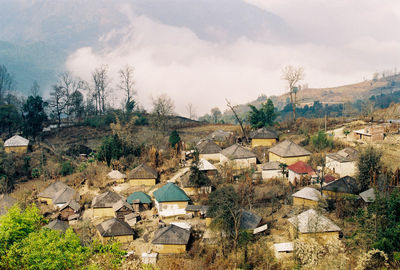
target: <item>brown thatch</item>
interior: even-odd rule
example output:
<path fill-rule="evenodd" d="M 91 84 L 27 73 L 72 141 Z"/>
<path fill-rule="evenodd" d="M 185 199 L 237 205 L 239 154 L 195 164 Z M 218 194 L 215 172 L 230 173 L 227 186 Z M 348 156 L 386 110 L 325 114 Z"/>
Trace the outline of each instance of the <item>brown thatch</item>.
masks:
<path fill-rule="evenodd" d="M 269 152 L 271 152 L 281 157 L 292 157 L 303 156 L 307 156 L 311 155 L 311 153 L 302 147 L 296 144 L 290 140 L 286 140 L 269 149 Z"/>
<path fill-rule="evenodd" d="M 256 130 L 255 130 L 251 132 L 249 137 L 252 139 L 278 139 L 278 136 L 276 132 L 272 130 L 270 130 L 266 128 L 261 128 Z"/>
<path fill-rule="evenodd" d="M 101 236 L 106 237 L 113 237 L 117 236 L 134 235 L 134 231 L 130 226 L 129 224 L 124 221 L 120 220 L 121 219 L 112 218 L 112 219 L 105 221 L 100 224 L 96 226 L 96 228 L 99 232 Z"/>
<path fill-rule="evenodd" d="M 52 221 L 47 225 L 43 227 L 54 230 L 57 230 L 65 233 L 66 231 L 69 227 L 68 223 L 65 222 L 57 219 L 56 219 Z"/>
<path fill-rule="evenodd" d="M 110 191 L 108 191 L 106 192 L 101 194 L 95 197 L 92 202 L 92 208 L 112 208 L 114 204 L 123 199 L 122 197 L 114 192 Z"/>
<path fill-rule="evenodd" d="M 196 145 L 197 150 L 198 148 L 199 154 L 217 154 L 221 152 L 222 148 L 213 141 L 208 139 L 207 140 L 203 140 Z"/>
<path fill-rule="evenodd" d="M 156 179 L 158 176 L 157 171 L 154 169 L 144 164 L 140 164 L 139 166 L 132 170 L 129 174 L 129 179 Z"/>
<path fill-rule="evenodd" d="M 238 144 L 235 144 L 221 151 L 221 154 L 228 158 L 232 160 L 237 159 L 243 159 L 252 158 L 256 158 L 256 154 L 242 146 Z"/>
<path fill-rule="evenodd" d="M 154 244 L 169 245 L 187 245 L 190 237 L 190 231 L 177 226 L 172 224 L 165 227 L 158 229 L 155 233 L 154 239 L 153 239 L 152 243 Z"/>

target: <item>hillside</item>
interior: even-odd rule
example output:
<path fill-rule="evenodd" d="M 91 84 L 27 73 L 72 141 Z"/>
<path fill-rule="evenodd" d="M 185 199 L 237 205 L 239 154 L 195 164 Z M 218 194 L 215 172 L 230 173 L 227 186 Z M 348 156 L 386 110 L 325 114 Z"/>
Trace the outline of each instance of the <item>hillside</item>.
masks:
<path fill-rule="evenodd" d="M 312 105 L 314 101 L 319 101 L 324 104 L 334 104 L 346 102 L 354 102 L 358 100 L 366 99 L 373 95 L 377 95 L 394 92 L 400 90 L 400 74 L 390 76 L 376 80 L 368 80 L 361 82 L 347 85 L 324 88 L 308 88 L 303 90 L 298 93 L 298 99 L 299 107 L 303 107 L 306 105 Z M 278 96 L 272 96 L 268 97 L 262 93 L 256 100 L 243 104 L 236 105 L 237 112 L 243 117 L 249 110 L 248 105 L 258 106 L 269 98 L 271 98 L 278 110 L 282 110 L 290 98 L 289 93 Z M 228 121 L 234 118 L 231 111 L 228 108 L 223 114 L 224 121 Z"/>

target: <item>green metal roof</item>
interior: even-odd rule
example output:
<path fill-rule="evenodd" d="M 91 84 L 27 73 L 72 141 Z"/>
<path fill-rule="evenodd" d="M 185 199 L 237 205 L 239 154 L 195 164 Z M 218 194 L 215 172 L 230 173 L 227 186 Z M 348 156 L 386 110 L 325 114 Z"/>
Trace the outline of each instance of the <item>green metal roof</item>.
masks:
<path fill-rule="evenodd" d="M 185 201 L 190 201 L 190 199 L 183 190 L 179 188 L 179 187 L 172 183 L 168 183 L 153 193 L 155 198 L 158 202 L 166 202 Z"/>
<path fill-rule="evenodd" d="M 142 203 L 152 203 L 151 197 L 143 192 L 137 191 L 139 192 L 135 192 L 128 196 L 126 201 L 130 204 L 135 200 L 139 200 L 141 204 Z"/>

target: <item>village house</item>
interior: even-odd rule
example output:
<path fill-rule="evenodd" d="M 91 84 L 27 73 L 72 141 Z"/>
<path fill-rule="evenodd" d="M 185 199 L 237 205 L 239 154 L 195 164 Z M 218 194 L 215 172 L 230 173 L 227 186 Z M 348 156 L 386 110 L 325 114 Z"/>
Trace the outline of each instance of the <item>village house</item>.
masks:
<path fill-rule="evenodd" d="M 38 200 L 49 205 L 53 205 L 57 207 L 61 207 L 69 201 L 72 200 L 80 201 L 80 195 L 73 189 L 62 182 L 58 181 L 56 181 L 48 186 L 45 190 L 38 194 Z"/>
<path fill-rule="evenodd" d="M 133 228 L 136 223 L 141 219 L 140 214 L 136 212 L 132 212 L 124 216 L 124 221 L 128 224 Z"/>
<path fill-rule="evenodd" d="M 367 142 L 372 142 L 381 141 L 384 139 L 385 135 L 385 127 L 383 126 L 371 126 L 369 127 L 364 128 L 366 129 L 362 129 L 354 131 L 354 138 L 357 140 L 359 140 Z"/>
<path fill-rule="evenodd" d="M 288 167 L 288 180 L 289 180 L 291 184 L 295 185 L 299 184 L 302 179 L 307 178 L 311 180 L 312 178 L 316 178 L 317 175 L 312 167 L 306 163 L 302 161 L 297 161 L 297 162 L 289 166 Z"/>
<path fill-rule="evenodd" d="M 290 140 L 286 140 L 284 141 L 279 143 L 269 149 L 269 160 L 270 162 L 275 161 L 289 165 L 291 165 L 299 161 L 307 162 L 310 159 L 311 153 L 302 147 L 296 144 Z"/>
<path fill-rule="evenodd" d="M 113 209 L 115 213 L 115 217 L 118 219 L 123 220 L 125 220 L 125 216 L 134 212 L 134 210 L 132 206 L 124 200 L 121 199 L 113 205 Z"/>
<path fill-rule="evenodd" d="M 300 190 L 293 194 L 292 193 L 293 201 L 293 206 L 304 207 L 317 207 L 320 200 L 321 200 L 322 196 L 321 197 L 321 192 L 317 190 L 314 188 L 309 187 L 305 187 Z"/>
<path fill-rule="evenodd" d="M 259 227 L 265 224 L 261 216 L 259 216 L 249 211 L 243 210 L 242 210 L 240 222 L 240 229 L 243 230 L 251 230 L 253 231 Z"/>
<path fill-rule="evenodd" d="M 272 161 L 274 162 L 268 162 L 263 164 L 262 167 L 262 179 L 265 180 L 276 178 L 281 178 L 282 176 L 282 170 L 280 166 L 281 163 L 277 161 Z"/>
<path fill-rule="evenodd" d="M 375 193 L 374 187 L 360 193 L 359 195 L 363 202 L 367 204 L 370 203 L 374 202 L 376 198 Z"/>
<path fill-rule="evenodd" d="M 17 200 L 7 194 L 0 194 L 0 216 L 1 216 L 7 213 L 9 208 L 10 208 L 15 204 L 17 203 Z"/>
<path fill-rule="evenodd" d="M 120 195 L 111 191 L 107 191 L 95 197 L 92 202 L 93 214 L 94 217 L 113 217 L 115 214 L 113 207 L 117 202 L 123 199 Z"/>
<path fill-rule="evenodd" d="M 188 214 L 192 214 L 193 217 L 198 217 L 205 218 L 208 210 L 209 208 L 209 206 L 199 205 L 188 205 L 185 210 Z"/>
<path fill-rule="evenodd" d="M 359 189 L 356 181 L 353 177 L 347 176 L 340 178 L 322 187 L 322 191 L 324 195 L 328 196 L 330 198 L 335 198 L 339 196 L 341 196 L 358 195 L 359 191 Z"/>
<path fill-rule="evenodd" d="M 198 168 L 201 172 L 205 173 L 208 177 L 214 177 L 218 172 L 217 168 L 215 166 L 205 159 L 200 159 L 198 163 Z"/>
<path fill-rule="evenodd" d="M 207 139 L 214 141 L 217 144 L 221 146 L 224 144 L 232 137 L 233 134 L 234 133 L 221 130 L 216 130 L 207 136 Z"/>
<path fill-rule="evenodd" d="M 115 182 L 116 183 L 124 183 L 127 177 L 126 174 L 124 174 L 120 172 L 117 170 L 113 170 L 107 174 L 108 179 L 109 179 Z"/>
<path fill-rule="evenodd" d="M 341 229 L 332 221 L 328 218 L 318 213 L 315 209 L 310 209 L 298 215 L 288 219 L 290 225 L 289 230 L 290 236 L 294 239 L 298 238 L 301 239 L 314 238 L 318 241 L 325 243 L 331 240 L 339 239 Z"/>
<path fill-rule="evenodd" d="M 43 227 L 48 229 L 60 231 L 64 233 L 66 232 L 66 231 L 69 227 L 68 223 L 65 222 L 58 219 L 55 219 L 47 224 L 47 225 Z"/>
<path fill-rule="evenodd" d="M 266 128 L 261 128 L 251 132 L 249 137 L 251 140 L 252 149 L 253 148 L 260 146 L 270 147 L 278 142 L 279 138 L 276 132 L 272 130 L 270 130 Z"/>
<path fill-rule="evenodd" d="M 70 200 L 60 208 L 60 219 L 66 221 L 68 221 L 70 216 L 75 215 L 80 213 L 81 207 L 79 203 L 74 200 Z"/>
<path fill-rule="evenodd" d="M 222 164 L 226 164 L 227 163 L 231 165 L 234 170 L 249 169 L 256 166 L 257 160 L 256 154 L 242 146 L 238 144 L 235 144 L 221 151 L 220 163 Z"/>
<path fill-rule="evenodd" d="M 190 177 L 191 175 L 190 170 L 180 177 L 180 185 L 185 193 L 190 196 L 201 194 L 208 194 L 212 192 L 212 189 L 211 182 L 207 175 L 205 176 L 209 179 L 209 184 L 198 187 L 192 182 Z"/>
<path fill-rule="evenodd" d="M 190 237 L 190 231 L 188 230 L 172 224 L 168 225 L 159 229 L 155 232 L 154 237 L 152 243 L 155 247 L 155 250 L 161 254 L 174 254 L 185 253 Z"/>
<path fill-rule="evenodd" d="M 215 161 L 219 162 L 220 160 L 220 153 L 223 149 L 213 141 L 209 139 L 207 139 L 199 142 L 196 146 L 197 150 L 198 150 L 199 156 L 200 159 L 204 159 L 212 161 Z"/>
<path fill-rule="evenodd" d="M 133 193 L 128 196 L 126 201 L 130 204 L 131 204 L 135 212 L 143 211 L 146 210 L 150 210 L 152 206 L 152 200 L 150 196 L 143 192 L 139 191 Z"/>
<path fill-rule="evenodd" d="M 131 171 L 129 175 L 129 182 L 131 186 L 142 186 L 140 185 L 149 186 L 154 186 L 158 177 L 158 174 L 156 170 L 144 164 L 140 164 L 140 165 Z"/>
<path fill-rule="evenodd" d="M 29 140 L 22 137 L 18 135 L 14 135 L 14 136 L 6 140 L 4 144 L 4 149 L 6 153 L 13 153 L 22 154 L 28 152 L 29 146 Z"/>
<path fill-rule="evenodd" d="M 333 176 L 330 174 L 326 174 L 323 178 L 323 186 L 324 186 L 336 180 L 337 178 Z"/>
<path fill-rule="evenodd" d="M 357 170 L 357 160 L 359 152 L 354 149 L 349 147 L 346 148 L 341 150 L 335 153 L 327 154 L 326 159 L 326 168 L 330 170 L 333 174 L 337 174 L 340 176 L 344 176 L 346 175 L 353 176 L 356 174 Z"/>
<path fill-rule="evenodd" d="M 157 208 L 158 214 L 162 217 L 174 216 L 181 215 L 186 215 L 186 208 L 190 199 L 183 190 L 179 188 L 179 187 L 172 183 L 168 183 L 162 187 L 154 192 L 153 195 L 155 198 L 155 207 Z"/>
<path fill-rule="evenodd" d="M 103 244 L 107 243 L 109 240 L 113 239 L 121 243 L 128 243 L 132 241 L 133 241 L 135 233 L 134 231 L 129 224 L 122 220 L 116 218 L 112 218 L 112 219 L 107 220 L 96 226 L 97 231 L 100 239 Z"/>

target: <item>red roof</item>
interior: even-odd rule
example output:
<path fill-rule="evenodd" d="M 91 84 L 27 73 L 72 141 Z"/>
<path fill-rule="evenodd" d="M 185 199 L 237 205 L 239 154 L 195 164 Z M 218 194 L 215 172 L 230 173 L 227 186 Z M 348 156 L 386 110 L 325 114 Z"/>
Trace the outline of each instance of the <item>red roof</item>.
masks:
<path fill-rule="evenodd" d="M 329 183 L 337 179 L 333 176 L 329 174 L 327 174 L 326 176 L 325 174 L 324 181 L 325 183 Z"/>
<path fill-rule="evenodd" d="M 289 166 L 288 165 L 288 169 L 298 174 L 313 174 L 314 172 L 313 168 L 309 165 L 306 163 L 302 161 L 299 161 L 295 163 Z"/>

